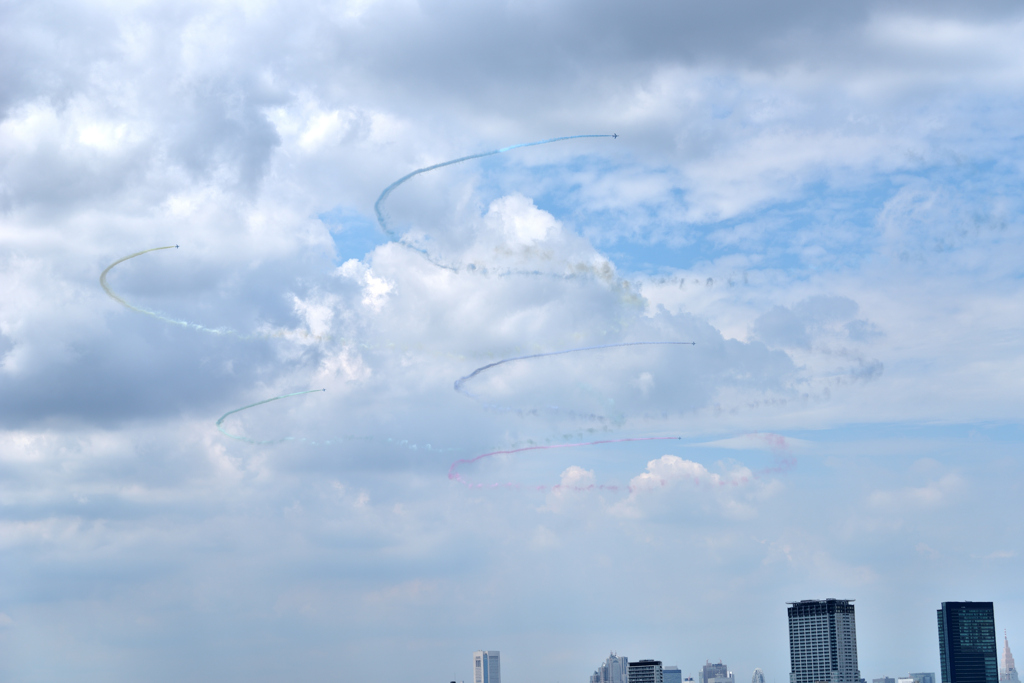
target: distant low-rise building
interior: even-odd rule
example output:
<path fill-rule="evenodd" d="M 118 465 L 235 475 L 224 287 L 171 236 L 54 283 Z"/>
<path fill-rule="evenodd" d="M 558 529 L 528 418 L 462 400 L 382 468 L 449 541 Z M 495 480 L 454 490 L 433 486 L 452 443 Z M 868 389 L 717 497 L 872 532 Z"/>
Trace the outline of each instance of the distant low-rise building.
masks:
<path fill-rule="evenodd" d="M 908 677 L 913 679 L 917 683 L 936 683 L 935 672 L 920 672 L 918 673 L 909 673 Z"/>
<path fill-rule="evenodd" d="M 896 683 L 896 681 L 893 677 L 884 676 L 883 677 L 877 678 L 872 679 L 872 683 Z"/>

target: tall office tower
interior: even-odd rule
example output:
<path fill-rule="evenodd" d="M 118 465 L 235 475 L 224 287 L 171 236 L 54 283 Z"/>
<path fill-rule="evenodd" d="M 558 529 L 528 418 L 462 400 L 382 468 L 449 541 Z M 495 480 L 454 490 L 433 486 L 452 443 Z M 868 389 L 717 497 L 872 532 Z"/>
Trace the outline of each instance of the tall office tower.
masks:
<path fill-rule="evenodd" d="M 913 679 L 915 683 L 936 683 L 935 674 L 932 672 L 922 672 L 918 673 L 909 673 L 908 677 Z"/>
<path fill-rule="evenodd" d="M 937 613 L 941 671 L 942 683 L 998 683 L 999 677 L 997 664 L 996 639 L 993 604 L 989 602 L 944 602 Z"/>
<path fill-rule="evenodd" d="M 595 672 L 590 679 L 590 683 L 628 683 L 628 658 L 616 656 L 613 651 L 609 657 Z"/>
<path fill-rule="evenodd" d="M 1020 683 L 1017 671 L 1016 671 L 1013 657 L 1008 644 L 1008 640 L 1004 630 L 1004 649 L 1002 663 L 999 674 L 999 679 L 1000 683 Z"/>
<path fill-rule="evenodd" d="M 752 675 L 751 683 L 765 683 L 765 677 L 762 668 L 755 668 Z"/>
<path fill-rule="evenodd" d="M 663 679 L 662 662 L 655 660 L 641 660 L 628 663 L 628 683 L 663 683 Z"/>
<path fill-rule="evenodd" d="M 896 683 L 896 679 L 888 676 L 884 677 L 872 679 L 872 683 Z"/>
<path fill-rule="evenodd" d="M 734 674 L 728 670 L 727 666 L 722 663 L 721 660 L 717 664 L 713 664 L 706 660 L 706 663 L 698 673 L 698 683 L 735 683 L 734 678 Z"/>
<path fill-rule="evenodd" d="M 683 679 L 681 670 L 676 666 L 667 666 L 662 669 L 664 683 L 682 683 Z"/>
<path fill-rule="evenodd" d="M 477 651 L 473 653 L 474 665 L 474 683 L 501 683 L 500 666 L 500 651 Z"/>
<path fill-rule="evenodd" d="M 823 600 L 805 600 L 789 604 L 788 612 L 791 658 L 790 683 L 861 683 L 858 665 L 855 618 L 853 600 L 827 599 Z"/>

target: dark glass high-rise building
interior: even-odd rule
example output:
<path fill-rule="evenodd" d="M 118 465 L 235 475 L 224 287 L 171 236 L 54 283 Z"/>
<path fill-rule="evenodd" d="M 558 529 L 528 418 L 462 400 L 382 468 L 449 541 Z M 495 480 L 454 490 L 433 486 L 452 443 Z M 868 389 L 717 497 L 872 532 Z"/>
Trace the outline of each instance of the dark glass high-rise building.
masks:
<path fill-rule="evenodd" d="M 999 683 L 999 676 L 997 658 L 993 602 L 944 602 L 937 612 L 942 683 Z"/>

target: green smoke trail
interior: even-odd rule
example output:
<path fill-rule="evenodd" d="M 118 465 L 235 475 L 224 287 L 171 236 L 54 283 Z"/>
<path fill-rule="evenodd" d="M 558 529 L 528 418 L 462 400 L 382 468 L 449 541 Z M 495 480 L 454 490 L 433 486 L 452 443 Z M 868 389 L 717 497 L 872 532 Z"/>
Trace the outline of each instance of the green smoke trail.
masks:
<path fill-rule="evenodd" d="M 261 445 L 279 443 L 287 440 L 291 440 L 291 436 L 280 439 L 261 441 L 254 440 L 246 437 L 230 433 L 223 428 L 222 423 L 229 416 L 254 407 L 275 401 L 286 398 L 310 393 L 325 392 L 326 388 L 325 389 L 309 390 L 291 393 L 270 398 L 229 411 L 220 417 L 216 422 L 216 427 L 221 433 L 230 438 L 247 443 Z"/>

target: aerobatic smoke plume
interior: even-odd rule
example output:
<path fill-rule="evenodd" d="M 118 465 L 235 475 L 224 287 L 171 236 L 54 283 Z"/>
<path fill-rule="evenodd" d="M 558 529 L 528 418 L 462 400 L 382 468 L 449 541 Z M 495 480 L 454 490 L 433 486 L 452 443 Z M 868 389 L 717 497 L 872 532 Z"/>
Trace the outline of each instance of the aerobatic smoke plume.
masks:
<path fill-rule="evenodd" d="M 222 426 L 225 419 L 232 415 L 257 406 L 290 397 L 314 393 L 326 392 L 326 389 L 315 389 L 291 393 L 273 397 L 260 401 L 229 411 L 220 417 L 215 423 L 218 430 L 224 435 L 230 438 L 247 443 L 263 445 L 279 443 L 286 441 L 294 440 L 294 437 L 285 437 L 273 440 L 255 440 L 228 432 Z"/>
<path fill-rule="evenodd" d="M 550 450 L 572 448 L 578 448 L 608 444 L 636 442 L 678 440 L 682 437 L 640 437 L 600 440 L 588 442 L 532 446 L 487 452 L 471 458 L 457 460 L 451 464 L 448 474 L 448 479 L 470 487 L 485 488 L 484 484 L 474 484 L 466 481 L 458 471 L 459 466 L 475 463 L 485 459 L 500 455 L 507 455 L 524 452 L 543 450 Z M 507 484 L 492 484 L 485 487 L 493 488 L 504 486 L 519 488 L 516 484 L 509 483 Z M 549 487 L 541 486 L 532 487 L 541 490 Z M 615 490 L 619 487 L 607 487 Z"/>
<path fill-rule="evenodd" d="M 376 218 L 381 231 L 391 240 L 419 253 L 431 263 L 437 266 L 453 272 L 460 272 L 460 267 L 443 263 L 427 250 L 409 243 L 405 238 L 397 234 L 389 225 L 384 207 L 385 202 L 395 189 L 414 177 L 434 170 L 472 160 L 505 153 L 516 149 L 544 145 L 567 140 L 590 138 L 617 138 L 618 134 L 583 134 L 553 138 L 537 141 L 517 144 L 498 149 L 466 156 L 417 169 L 396 180 L 383 190 L 374 204 Z M 474 271 L 479 270 L 474 263 L 467 270 Z M 536 274 L 534 270 L 518 274 Z"/>
<path fill-rule="evenodd" d="M 629 364 L 614 368 L 606 362 L 596 374 L 592 363 L 573 369 L 579 377 L 574 381 L 567 376 L 557 383 L 561 386 L 580 385 L 576 394 L 561 392 L 561 405 L 552 404 L 551 391 L 540 390 L 549 400 L 544 406 L 517 410 L 522 415 L 536 415 L 545 412 L 572 419 L 597 420 L 608 425 L 622 424 L 622 409 L 611 395 L 621 393 L 621 387 L 629 385 L 637 405 L 646 403 L 648 410 L 666 410 L 657 403 L 671 397 L 656 390 L 656 380 L 650 371 Z M 509 357 L 479 367 L 454 381 L 454 390 L 481 403 L 485 408 L 511 412 L 517 408 L 492 401 L 485 401 L 479 392 L 470 391 L 466 385 L 501 367 L 524 368 L 524 363 L 618 349 L 661 348 L 696 345 L 696 341 L 628 341 L 571 348 Z M 427 251 L 409 243 L 389 226 L 384 207 L 386 201 L 393 191 L 415 176 L 466 161 L 504 153 L 516 149 L 581 138 L 618 137 L 614 135 L 575 135 L 513 145 L 490 151 L 466 156 L 414 170 L 387 186 L 376 201 L 374 207 L 379 227 L 390 239 L 418 252 L 430 262 L 453 273 L 459 273 L 458 268 L 441 262 Z M 240 334 L 227 328 L 212 328 L 196 323 L 172 318 L 132 304 L 114 292 L 107 282 L 107 276 L 116 265 L 148 253 L 178 247 L 174 245 L 145 250 L 123 257 L 106 268 L 100 276 L 101 285 L 109 296 L 131 310 L 151 316 L 159 320 L 191 329 L 222 335 L 228 334 L 244 339 L 282 335 L 269 335 Z M 314 445 L 326 445 L 356 439 L 372 439 L 372 436 L 312 440 L 306 437 L 288 436 L 270 440 L 259 440 L 230 432 L 223 425 L 227 418 L 246 410 L 282 399 L 326 390 L 317 389 L 284 394 L 253 403 L 227 412 L 216 421 L 216 427 L 226 437 L 249 444 L 264 445 L 293 441 Z M 681 437 L 633 437 L 500 450 L 457 461 L 450 466 L 448 478 L 470 486 L 483 486 L 466 482 L 458 471 L 459 465 L 469 464 L 492 456 L 536 450 L 575 448 L 605 444 L 668 440 L 677 440 Z M 364 293 L 363 302 L 377 312 L 382 310 L 392 286 L 366 269 L 357 272 L 357 262 L 347 262 L 339 271 L 348 276 L 360 274 L 364 287 L 369 283 L 376 286 L 373 298 Z M 542 369 L 539 376 L 520 373 L 519 382 L 550 381 L 557 373 Z M 524 239 L 529 243 L 545 236 L 550 229 L 545 225 L 542 230 L 529 233 Z M 603 374 L 608 375 L 603 391 L 590 383 Z M 523 201 L 510 201 L 500 205 L 506 209 Z M 452 449 L 434 448 L 428 444 L 425 450 L 438 452 Z M 619 488 L 587 484 L 587 489 Z M 316 328 L 330 329 L 321 320 Z M 477 269 L 475 265 L 469 271 L 486 272 L 486 268 Z M 328 321 L 332 315 L 324 313 L 319 316 Z M 502 381 L 500 385 L 508 390 L 509 382 Z M 622 372 L 632 373 L 628 382 Z M 680 385 L 678 377 L 670 384 Z M 316 335 L 317 340 L 325 339 L 324 335 Z M 397 443 L 388 437 L 387 442 Z"/>

